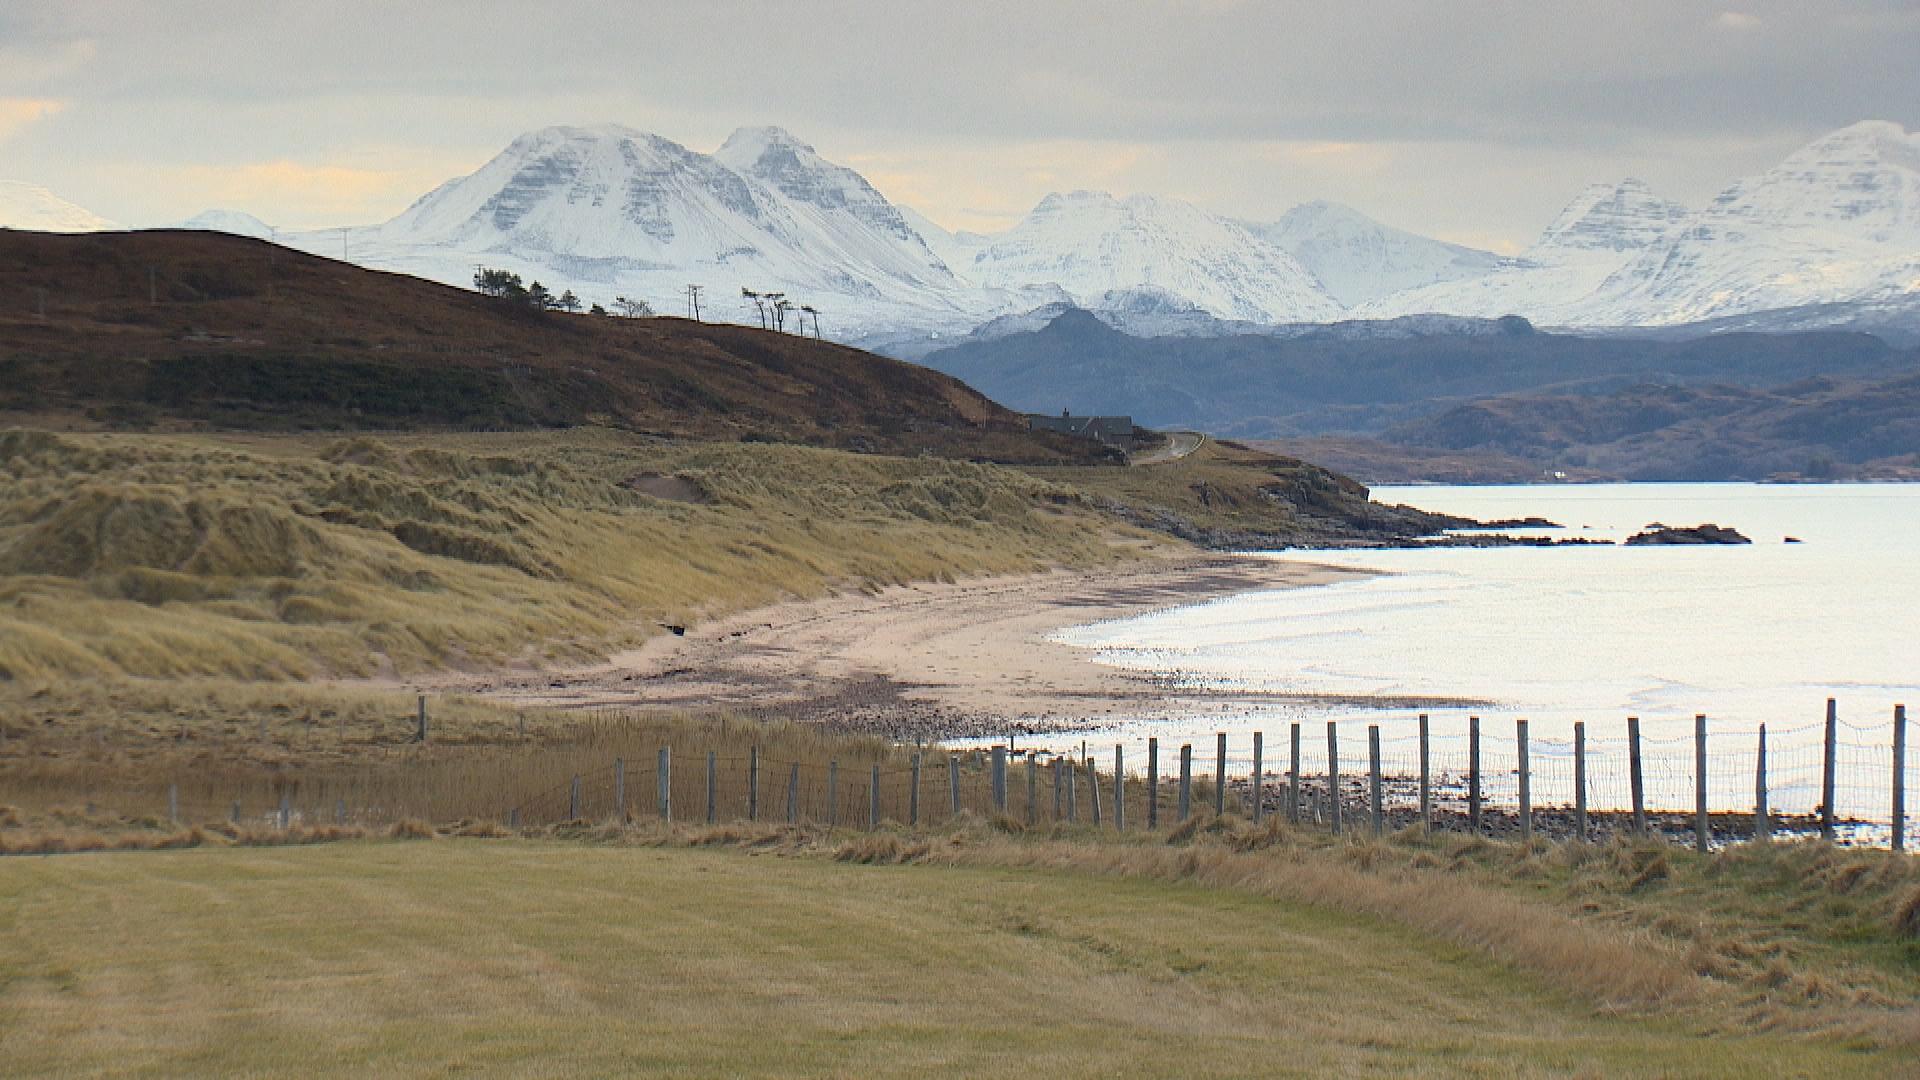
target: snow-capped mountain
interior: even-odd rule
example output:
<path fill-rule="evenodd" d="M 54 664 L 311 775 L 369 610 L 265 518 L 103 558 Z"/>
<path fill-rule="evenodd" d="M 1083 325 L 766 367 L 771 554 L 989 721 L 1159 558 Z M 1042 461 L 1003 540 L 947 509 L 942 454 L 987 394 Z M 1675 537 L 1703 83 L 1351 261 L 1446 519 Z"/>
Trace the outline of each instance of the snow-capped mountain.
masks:
<path fill-rule="evenodd" d="M 925 245 L 951 269 L 964 267 L 970 264 L 979 250 L 992 242 L 991 236 L 965 230 L 950 231 L 929 219 L 913 208 L 902 205 L 898 208 L 907 224 L 920 238 Z"/>
<path fill-rule="evenodd" d="M 1920 293 L 1920 135 L 1886 122 L 1862 122 L 1816 140 L 1767 172 L 1735 183 L 1677 229 L 1671 230 L 1616 272 L 1599 289 L 1582 321 L 1658 325 L 1817 303 L 1886 300 Z"/>
<path fill-rule="evenodd" d="M 1521 256 L 1503 257 L 1391 228 L 1335 202 L 1306 203 L 1270 225 L 1234 222 L 1173 199 L 1083 192 L 1048 195 L 1016 226 L 994 235 L 946 231 L 779 128 L 743 128 L 710 155 L 625 126 L 557 127 L 525 134 L 471 175 L 449 181 L 385 224 L 277 235 L 280 241 L 322 254 L 465 286 L 478 265 L 505 269 L 596 303 L 624 295 L 679 313 L 687 284 L 702 285 L 705 317 L 754 322 L 740 290 L 778 291 L 822 309 L 827 334 L 864 343 L 948 339 L 989 320 L 1071 302 L 1143 333 L 1239 333 L 1306 323 L 1435 314 L 1489 319 L 1513 313 L 1553 327 L 1662 326 L 1790 308 L 1839 312 L 1864 302 L 1903 312 L 1920 291 L 1920 138 L 1891 123 L 1868 122 L 1824 136 L 1765 173 L 1734 184 L 1696 214 L 1633 179 L 1581 191 Z M 26 185 L 0 185 L 0 222 L 27 227 L 102 228 L 110 224 Z M 235 211 L 209 211 L 181 226 L 274 237 L 271 227 Z"/>
<path fill-rule="evenodd" d="M 855 172 L 821 159 L 811 147 L 778 128 L 743 128 L 710 156 L 658 136 L 616 125 L 549 128 L 523 135 L 472 175 L 447 182 L 382 226 L 310 233 L 292 242 L 325 255 L 345 252 L 353 261 L 465 286 L 479 265 L 507 270 L 597 303 L 625 295 L 677 313 L 687 284 L 701 285 L 705 316 L 736 321 L 754 318 L 740 290 L 784 292 L 792 301 L 817 306 L 841 336 L 894 325 L 963 325 L 1006 308 L 997 296 L 961 284 L 891 204 Z"/>
<path fill-rule="evenodd" d="M 1775 168 L 1732 184 L 1695 214 L 1657 197 L 1637 182 L 1584 192 L 1523 256 L 1525 264 L 1477 278 L 1403 292 L 1361 307 L 1368 316 L 1433 311 L 1480 315 L 1518 313 L 1550 326 L 1605 327 L 1677 325 L 1773 310 L 1823 305 L 1896 304 L 1920 295 L 1920 137 L 1896 124 L 1870 120 L 1833 132 L 1797 151 Z"/>
<path fill-rule="evenodd" d="M 15 181 L 0 181 L 0 228 L 5 228 L 49 232 L 77 233 L 120 229 L 118 225 L 57 196 L 43 187 Z"/>
<path fill-rule="evenodd" d="M 1022 222 L 979 248 L 956 272 L 977 284 L 1009 288 L 1053 283 L 1081 302 L 1114 291 L 1147 286 L 1170 293 L 1218 317 L 1273 322 L 1335 318 L 1344 308 L 1290 254 L 1243 227 L 1177 200 L 1141 195 L 1119 199 L 1100 191 L 1047 195 Z"/>
<path fill-rule="evenodd" d="M 278 232 L 274 227 L 252 215 L 241 211 L 218 209 L 208 209 L 193 217 L 169 226 L 176 229 L 217 232 L 268 240 L 276 239 Z"/>
<path fill-rule="evenodd" d="M 1388 226 L 1342 204 L 1318 200 L 1295 207 L 1275 223 L 1247 225 L 1250 231 L 1289 252 L 1342 305 L 1350 307 L 1397 292 L 1441 282 L 1484 275 L 1513 262 L 1496 254 L 1425 237 Z"/>
<path fill-rule="evenodd" d="M 1629 178 L 1614 184 L 1593 184 L 1577 195 L 1519 258 L 1504 261 L 1487 273 L 1406 289 L 1357 306 L 1356 315 L 1375 318 L 1425 313 L 1441 313 L 1489 318 L 1515 313 L 1548 325 L 1566 325 L 1578 317 L 1579 307 L 1607 280 L 1685 220 L 1686 207 L 1656 195 L 1645 182 Z"/>

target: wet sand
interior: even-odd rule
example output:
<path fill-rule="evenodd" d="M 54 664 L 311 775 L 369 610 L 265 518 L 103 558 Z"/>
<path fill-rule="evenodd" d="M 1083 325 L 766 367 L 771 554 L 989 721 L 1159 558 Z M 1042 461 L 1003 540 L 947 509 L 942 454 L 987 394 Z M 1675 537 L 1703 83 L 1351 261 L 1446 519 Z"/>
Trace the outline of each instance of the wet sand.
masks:
<path fill-rule="evenodd" d="M 1106 725 L 1121 717 L 1236 702 L 1274 701 L 1272 694 L 1177 690 L 1163 677 L 1096 664 L 1090 652 L 1046 640 L 1046 635 L 1064 627 L 1184 605 L 1247 591 L 1304 587 L 1364 576 L 1367 572 L 1297 560 L 1210 555 L 1095 572 L 1059 572 L 904 586 L 764 608 L 689 628 L 684 636 L 663 635 L 594 667 L 566 671 L 465 676 L 442 687 L 522 704 L 559 707 L 724 710 L 768 718 L 786 718 L 909 740 L 1063 730 Z"/>

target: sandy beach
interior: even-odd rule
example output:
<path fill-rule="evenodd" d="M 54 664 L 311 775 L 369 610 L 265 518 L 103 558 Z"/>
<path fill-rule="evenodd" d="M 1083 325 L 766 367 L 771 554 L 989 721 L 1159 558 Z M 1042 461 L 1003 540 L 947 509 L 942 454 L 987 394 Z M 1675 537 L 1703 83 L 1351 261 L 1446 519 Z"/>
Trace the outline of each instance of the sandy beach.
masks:
<path fill-rule="evenodd" d="M 1289 559 L 1207 556 L 1098 572 L 1060 572 L 892 587 L 872 594 L 856 592 L 754 610 L 653 639 L 644 647 L 592 667 L 567 671 L 467 677 L 451 689 L 532 705 L 590 708 L 726 709 L 763 717 L 784 717 L 906 739 L 989 735 L 1012 731 L 1056 731 L 1111 723 L 1117 717 L 1261 696 L 1228 692 L 1198 696 L 1177 690 L 1160 677 L 1096 664 L 1088 651 L 1048 641 L 1047 635 L 1063 627 L 1158 610 L 1253 590 L 1308 587 L 1362 575 L 1366 572 Z"/>

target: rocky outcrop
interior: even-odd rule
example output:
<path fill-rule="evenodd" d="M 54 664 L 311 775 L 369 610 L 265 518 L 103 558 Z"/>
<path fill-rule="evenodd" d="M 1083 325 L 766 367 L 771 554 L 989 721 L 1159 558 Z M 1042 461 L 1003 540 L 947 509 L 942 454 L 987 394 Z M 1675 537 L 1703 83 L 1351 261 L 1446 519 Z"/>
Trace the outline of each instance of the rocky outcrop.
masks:
<path fill-rule="evenodd" d="M 1629 546 L 1664 545 L 1737 545 L 1750 544 L 1751 540 L 1736 530 L 1709 523 L 1691 527 L 1674 527 L 1655 522 L 1649 525 L 1641 532 L 1627 539 L 1624 543 Z"/>

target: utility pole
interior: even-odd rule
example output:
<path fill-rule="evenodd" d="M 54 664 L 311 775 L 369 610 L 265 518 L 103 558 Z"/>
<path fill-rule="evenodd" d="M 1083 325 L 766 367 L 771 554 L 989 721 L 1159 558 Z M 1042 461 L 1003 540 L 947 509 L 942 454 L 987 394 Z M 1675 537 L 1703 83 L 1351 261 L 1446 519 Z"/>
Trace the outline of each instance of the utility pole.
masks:
<path fill-rule="evenodd" d="M 702 321 L 700 307 L 700 295 L 705 287 L 695 284 L 688 284 L 685 290 L 688 301 L 688 309 L 691 317 L 697 322 Z"/>

